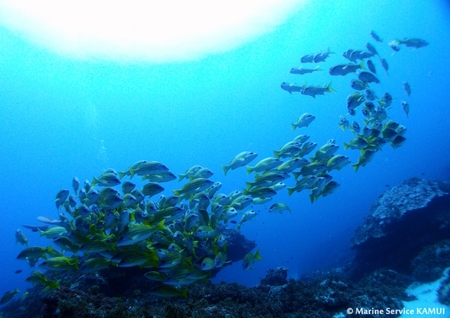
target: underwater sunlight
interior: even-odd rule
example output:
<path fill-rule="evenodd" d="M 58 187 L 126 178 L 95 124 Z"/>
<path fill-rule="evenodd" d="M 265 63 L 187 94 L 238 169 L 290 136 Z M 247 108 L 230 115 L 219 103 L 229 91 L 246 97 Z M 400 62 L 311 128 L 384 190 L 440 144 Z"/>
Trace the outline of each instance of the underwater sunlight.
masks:
<path fill-rule="evenodd" d="M 148 61 L 161 63 L 196 59 L 212 53 L 228 51 L 271 31 L 302 7 L 306 0 L 297 0 L 281 1 L 277 0 L 247 1 L 243 4 L 235 1 L 213 2 L 202 0 L 182 2 L 178 1 L 150 2 L 140 0 L 126 1 L 98 1 L 94 3 L 87 1 L 65 2 L 47 0 L 38 2 L 20 1 L 4 1 L 0 3 L 0 24 L 20 33 L 26 38 L 60 54 L 80 59 L 92 59 Z"/>

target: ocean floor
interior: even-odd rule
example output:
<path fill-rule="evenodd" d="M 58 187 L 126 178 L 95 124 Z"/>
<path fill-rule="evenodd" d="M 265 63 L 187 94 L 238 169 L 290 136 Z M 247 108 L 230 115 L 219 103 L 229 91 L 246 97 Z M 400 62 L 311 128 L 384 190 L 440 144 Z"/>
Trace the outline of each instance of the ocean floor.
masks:
<path fill-rule="evenodd" d="M 431 283 L 421 284 L 414 283 L 410 285 L 406 291 L 408 294 L 417 298 L 416 300 L 408 301 L 403 301 L 405 313 L 400 316 L 400 318 L 411 318 L 428 316 L 435 317 L 450 317 L 450 307 L 439 302 L 438 297 L 438 290 L 442 283 L 448 276 L 450 273 L 450 266 L 444 272 L 441 278 Z"/>

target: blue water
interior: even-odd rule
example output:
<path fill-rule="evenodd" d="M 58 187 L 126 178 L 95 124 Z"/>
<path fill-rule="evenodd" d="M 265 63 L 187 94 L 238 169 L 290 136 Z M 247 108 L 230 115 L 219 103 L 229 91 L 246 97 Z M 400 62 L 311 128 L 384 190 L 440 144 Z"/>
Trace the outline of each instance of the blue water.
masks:
<path fill-rule="evenodd" d="M 254 207 L 259 214 L 257 218 L 243 225 L 241 231 L 248 238 L 257 242 L 263 261 L 254 264 L 254 270 L 243 271 L 240 262 L 226 268 L 213 281 L 234 281 L 251 286 L 256 285 L 268 269 L 280 266 L 289 267 L 292 278 L 315 270 L 340 265 L 351 256 L 349 241 L 373 202 L 381 192 L 409 177 L 416 176 L 432 179 L 450 179 L 450 152 L 449 61 L 450 41 L 449 8 L 445 1 L 336 1 L 316 0 L 311 2 L 271 32 L 227 52 L 210 55 L 195 61 L 155 64 L 140 62 L 114 62 L 98 60 L 77 60 L 58 55 L 32 43 L 6 28 L 0 28 L 0 205 L 1 271 L 0 295 L 16 287 L 23 290 L 30 286 L 24 281 L 32 269 L 24 262 L 15 259 L 24 246 L 15 243 L 14 232 L 24 224 L 35 224 L 38 216 L 58 217 L 53 200 L 58 190 L 71 187 L 71 178 L 90 179 L 109 167 L 121 171 L 140 159 L 161 161 L 177 174 L 196 164 L 210 168 L 216 174 L 210 179 L 224 183 L 221 193 L 243 188 L 245 181 L 251 181 L 243 169 L 233 170 L 225 177 L 220 166 L 227 163 L 238 153 L 245 150 L 258 152 L 258 160 L 272 155 L 272 150 L 277 149 L 300 133 L 305 133 L 320 145 L 333 137 L 340 146 L 339 152 L 356 161 L 358 152 L 342 150 L 342 143 L 352 138 L 350 132 L 344 132 L 338 127 L 339 115 L 346 115 L 346 96 L 353 91 L 349 86 L 351 76 L 330 78 L 328 67 L 347 61 L 340 56 L 347 49 L 362 49 L 369 40 L 390 65 L 389 78 L 378 65 L 380 84 L 376 89 L 379 96 L 388 90 L 396 100 L 388 115 L 407 127 L 407 142 L 395 151 L 387 144 L 367 166 L 355 173 L 351 167 L 331 173 L 341 186 L 335 193 L 312 204 L 306 191 L 289 197 L 284 190 L 274 199 L 290 205 L 292 213 L 268 214 L 269 204 Z M 335 52 L 321 67 L 326 71 L 303 76 L 289 74 L 290 67 L 300 67 L 299 58 L 304 55 L 328 49 Z M 313 85 L 325 85 L 330 81 L 337 92 L 313 98 L 280 90 L 282 81 Z M 418 36 L 431 44 L 415 51 L 404 47 L 394 55 L 386 43 L 391 39 Z M 307 128 L 292 133 L 290 124 L 305 112 L 315 115 L 317 119 Z M 407 98 L 401 84 L 407 80 L 413 89 L 408 101 L 412 107 L 408 119 L 400 108 L 400 101 Z M 23 228 L 32 245 L 45 245 L 49 242 Z M 369 34 L 373 29 L 385 40 L 381 44 L 374 41 Z M 24 270 L 21 274 L 13 274 L 18 269 Z"/>

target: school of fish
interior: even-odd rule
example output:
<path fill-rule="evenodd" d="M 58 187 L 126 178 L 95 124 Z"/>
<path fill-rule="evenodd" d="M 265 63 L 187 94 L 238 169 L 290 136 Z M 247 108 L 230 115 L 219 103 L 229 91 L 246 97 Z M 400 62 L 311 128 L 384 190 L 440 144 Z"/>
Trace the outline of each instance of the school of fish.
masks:
<path fill-rule="evenodd" d="M 25 281 L 43 287 L 43 293 L 59 288 L 59 282 L 50 280 L 42 270 L 53 272 L 76 271 L 95 272 L 112 267 L 137 267 L 146 270 L 145 278 L 158 283 L 153 292 L 157 296 L 187 296 L 187 286 L 194 282 L 211 278 L 211 272 L 231 263 L 227 260 L 227 237 L 223 234 L 228 222 L 237 224 L 237 229 L 258 215 L 248 206 L 270 202 L 281 191 L 287 190 L 289 195 L 307 189 L 311 203 L 334 192 L 340 186 L 329 174 L 334 170 L 339 170 L 351 163 L 349 157 L 337 153 L 339 147 L 332 138 L 314 152 L 318 145 L 305 134 L 301 134 L 272 152 L 274 157 L 267 157 L 250 166 L 258 154 L 250 151 L 241 152 L 227 164 L 222 166 L 225 176 L 230 171 L 246 166 L 247 174 L 254 174 L 254 179 L 244 187 L 227 194 L 219 192 L 222 182 L 209 180 L 214 174 L 210 169 L 195 165 L 178 177 L 161 162 L 140 160 L 124 171 L 109 169 L 82 184 L 76 176 L 72 181 L 72 190 L 62 188 L 54 199 L 58 215 L 57 219 L 39 216 L 40 225 L 23 224 L 25 228 L 51 240 L 48 247 L 29 246 L 29 241 L 20 228 L 15 232 L 16 242 L 27 246 L 16 257 L 25 261 L 32 267 L 37 267 Z M 353 133 L 355 137 L 344 144 L 344 149 L 357 149 L 360 153 L 358 161 L 352 165 L 356 171 L 367 164 L 381 147 L 388 143 L 394 148 L 400 147 L 405 140 L 404 134 L 407 128 L 388 117 L 387 111 L 392 107 L 393 96 L 386 92 L 379 99 L 371 86 L 379 83 L 373 58 L 377 56 L 381 66 L 388 72 L 388 63 L 379 56 L 374 46 L 367 42 L 365 50 L 348 50 L 342 54 L 350 63 L 335 65 L 328 70 L 331 76 L 354 75 L 349 84 L 356 91 L 347 97 L 348 116 L 355 116 L 357 109 L 361 110 L 363 121 L 350 121 L 342 115 L 338 126 Z M 313 97 L 334 92 L 330 84 L 323 86 L 301 86 L 283 82 L 280 87 L 290 93 L 294 92 Z M 417 48 L 426 46 L 428 42 L 418 39 L 393 40 L 389 45 L 397 53 L 401 45 Z M 321 53 L 306 55 L 300 59 L 301 63 L 321 63 L 334 54 L 328 50 Z M 307 128 L 316 117 L 304 112 L 291 126 L 293 130 Z M 254 261 L 262 259 L 258 250 L 245 255 L 242 264 L 244 269 L 252 268 Z M 166 190 L 161 184 L 178 180 L 182 185 L 170 195 L 160 194 Z M 291 210 L 285 203 L 277 202 L 270 206 L 268 213 L 282 213 Z M 292 68 L 290 73 L 301 75 L 322 71 L 317 65 L 315 68 Z M 20 291 L 16 289 L 4 294 L 0 304 L 8 302 Z M 407 82 L 402 84 L 408 97 L 411 93 L 411 88 Z M 403 100 L 402 107 L 408 117 L 409 103 Z M 373 31 L 371 36 L 378 42 L 382 41 Z M 294 179 L 292 186 L 287 186 L 285 180 Z"/>
<path fill-rule="evenodd" d="M 328 72 L 330 76 L 340 76 L 353 75 L 349 83 L 354 92 L 348 95 L 346 100 L 347 114 L 340 116 L 339 126 L 345 131 L 350 131 L 355 137 L 344 143 L 344 150 L 350 149 L 359 151 L 359 157 L 356 163 L 351 164 L 355 171 L 365 166 L 373 159 L 376 152 L 380 150 L 384 145 L 388 144 L 395 149 L 401 147 L 406 140 L 405 135 L 406 127 L 389 117 L 388 111 L 393 107 L 393 96 L 388 92 L 384 92 L 379 98 L 376 92 L 380 80 L 377 76 L 377 62 L 388 75 L 389 66 L 387 61 L 380 56 L 374 45 L 368 42 L 364 49 L 358 50 L 350 49 L 341 54 L 348 62 L 331 66 Z M 300 86 L 294 83 L 283 82 L 280 87 L 291 94 L 295 92 L 315 98 L 318 95 L 335 92 L 330 83 L 324 86 Z M 429 44 L 424 40 L 416 38 L 406 38 L 402 40 L 397 39 L 389 42 L 389 46 L 395 53 L 400 51 L 401 45 L 415 49 L 424 47 Z M 323 62 L 335 53 L 328 50 L 314 54 L 307 54 L 300 58 L 300 63 L 316 63 Z M 301 75 L 322 71 L 319 65 L 314 68 L 308 68 L 300 67 L 291 69 L 290 73 Z M 405 115 L 409 117 L 410 105 L 406 100 L 401 100 L 400 104 Z M 408 98 L 411 93 L 411 88 L 408 82 L 403 82 L 403 88 Z M 376 42 L 383 43 L 382 39 L 372 30 L 370 34 Z M 356 118 L 358 108 L 362 115 L 360 119 Z M 312 203 L 316 195 L 311 198 Z M 320 178 L 321 174 L 315 174 Z"/>

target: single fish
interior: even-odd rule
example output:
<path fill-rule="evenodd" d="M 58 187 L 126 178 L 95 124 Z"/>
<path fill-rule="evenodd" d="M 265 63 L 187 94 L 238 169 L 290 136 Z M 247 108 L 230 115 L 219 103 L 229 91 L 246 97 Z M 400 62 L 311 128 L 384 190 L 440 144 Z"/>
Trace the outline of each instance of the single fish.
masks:
<path fill-rule="evenodd" d="M 292 128 L 292 130 L 295 130 L 297 128 L 308 127 L 311 122 L 315 120 L 316 117 L 308 113 L 305 113 L 301 115 L 296 122 L 291 124 Z"/>
<path fill-rule="evenodd" d="M 331 83 L 329 83 L 329 84 L 322 87 L 318 86 L 302 86 L 300 93 L 303 95 L 311 96 L 311 97 L 315 98 L 315 96 L 320 95 L 324 95 L 324 93 L 328 93 L 337 92 L 331 87 Z"/>
<path fill-rule="evenodd" d="M 292 94 L 292 92 L 301 92 L 302 89 L 303 88 L 293 83 L 282 82 L 280 86 L 281 86 L 282 89 Z"/>
<path fill-rule="evenodd" d="M 302 67 L 296 68 L 291 68 L 290 73 L 293 74 L 297 74 L 302 75 L 311 73 L 319 71 L 323 71 L 318 65 L 317 67 L 313 69 L 303 68 Z"/>
<path fill-rule="evenodd" d="M 150 198 L 151 197 L 155 195 L 164 191 L 164 188 L 157 183 L 153 183 L 151 182 L 146 184 L 142 187 L 141 191 L 144 195 Z"/>
<path fill-rule="evenodd" d="M 109 171 L 103 173 L 99 176 L 97 178 L 93 176 L 93 182 L 92 180 L 91 187 L 97 185 L 110 187 L 118 185 L 122 182 L 119 179 L 118 175 L 115 171 L 111 170 L 107 170 Z"/>
<path fill-rule="evenodd" d="M 410 108 L 410 107 L 408 103 L 406 101 L 402 100 L 402 108 L 404 112 L 404 114 L 405 112 L 407 119 L 409 114 Z"/>
<path fill-rule="evenodd" d="M 2 305 L 8 303 L 16 294 L 20 292 L 18 288 L 14 289 L 15 290 L 5 292 L 5 293 L 0 300 L 0 305 Z"/>
<path fill-rule="evenodd" d="M 221 165 L 224 171 L 225 176 L 229 170 L 234 170 L 238 168 L 246 165 L 256 158 L 258 154 L 253 152 L 247 151 L 245 151 L 240 153 L 233 159 L 232 159 L 228 165 Z"/>
<path fill-rule="evenodd" d="M 406 140 L 406 138 L 401 135 L 397 135 L 390 143 L 390 144 L 394 150 L 395 149 L 401 146 Z"/>
<path fill-rule="evenodd" d="M 426 41 L 422 39 L 416 38 L 405 38 L 402 40 L 397 40 L 399 44 L 402 44 L 408 47 L 412 47 L 415 49 L 424 47 L 429 45 L 430 44 Z"/>
<path fill-rule="evenodd" d="M 360 80 L 356 79 L 352 79 L 351 82 L 351 87 L 356 90 L 363 90 L 367 88 L 367 83 L 364 82 Z"/>
<path fill-rule="evenodd" d="M 359 156 L 358 161 L 357 163 L 352 165 L 356 173 L 358 171 L 359 167 L 363 166 L 363 167 L 372 160 L 375 154 L 376 150 L 368 149 L 367 150 L 363 150 L 361 155 Z"/>
<path fill-rule="evenodd" d="M 256 260 L 257 260 L 261 261 L 262 259 L 260 255 L 259 250 L 258 250 L 254 253 L 252 253 L 250 252 L 245 255 L 243 260 L 242 262 L 242 266 L 244 270 L 249 269 L 253 269 L 251 266 L 253 265 Z"/>
<path fill-rule="evenodd" d="M 78 178 L 78 177 L 75 176 L 72 180 L 72 186 L 75 192 L 75 194 L 78 194 L 78 191 L 80 187 L 80 182 Z"/>
<path fill-rule="evenodd" d="M 329 70 L 329 74 L 333 76 L 344 76 L 350 73 L 353 73 L 360 69 L 364 69 L 363 64 L 362 62 L 358 64 L 348 63 L 350 64 L 342 64 L 336 65 L 330 68 Z"/>
<path fill-rule="evenodd" d="M 312 63 L 314 62 L 314 58 L 315 54 L 308 54 L 303 56 L 302 56 L 300 60 L 302 64 L 303 63 Z"/>
<path fill-rule="evenodd" d="M 365 101 L 364 95 L 358 92 L 356 92 L 347 96 L 347 108 L 351 116 L 350 110 L 356 110 L 356 109 L 359 105 Z"/>
<path fill-rule="evenodd" d="M 385 59 L 381 59 L 381 64 L 387 75 L 388 75 L 389 66 L 388 65 L 387 61 Z"/>
<path fill-rule="evenodd" d="M 260 172 L 278 167 L 282 162 L 280 159 L 272 157 L 268 157 L 260 161 L 254 166 L 247 166 L 247 174 L 249 174 L 253 172 L 253 171 L 258 172 Z"/>
<path fill-rule="evenodd" d="M 326 52 L 324 52 L 318 53 L 314 55 L 313 62 L 316 63 L 323 62 L 328 58 L 330 54 L 336 54 L 333 52 L 331 52 L 328 48 Z"/>
<path fill-rule="evenodd" d="M 238 230 L 240 230 L 240 228 L 244 222 L 246 222 L 256 217 L 257 213 L 255 211 L 251 210 L 245 212 L 242 216 L 240 221 L 238 225 Z"/>
<path fill-rule="evenodd" d="M 351 163 L 348 157 L 347 156 L 339 155 L 335 155 L 328 160 L 327 165 L 328 171 L 335 170 L 340 170 L 347 165 Z"/>
<path fill-rule="evenodd" d="M 29 241 L 20 229 L 17 229 L 15 234 L 16 240 L 16 244 L 19 243 L 28 247 L 28 243 Z"/>
<path fill-rule="evenodd" d="M 291 210 L 286 204 L 279 202 L 274 204 L 270 207 L 268 212 L 271 213 L 278 213 L 282 214 L 284 211 L 288 211 L 291 212 Z"/>
<path fill-rule="evenodd" d="M 203 167 L 199 165 L 195 165 L 191 167 L 183 174 L 179 174 L 179 181 L 184 180 L 182 179 L 187 178 L 189 179 L 199 170 L 203 168 Z"/>
<path fill-rule="evenodd" d="M 367 65 L 369 69 L 372 73 L 376 74 L 376 69 L 374 63 L 373 64 L 372 60 L 369 59 L 367 62 Z"/>
<path fill-rule="evenodd" d="M 374 40 L 378 42 L 382 42 L 382 39 L 372 30 L 370 33 L 370 34 Z"/>
<path fill-rule="evenodd" d="M 347 120 L 344 116 L 340 115 L 340 122 L 338 124 L 344 132 L 345 130 L 350 128 L 350 125 L 348 119 Z"/>
<path fill-rule="evenodd" d="M 374 82 L 376 83 L 380 83 L 379 79 L 374 75 L 372 73 L 365 71 L 363 71 L 358 74 L 358 79 L 364 82 L 365 83 L 370 83 Z"/>
<path fill-rule="evenodd" d="M 213 259 L 209 257 L 205 257 L 202 261 L 200 267 L 201 270 L 206 271 L 210 270 L 214 268 L 214 261 Z"/>
<path fill-rule="evenodd" d="M 378 53 L 374 46 L 370 43 L 366 43 L 365 46 L 369 52 L 373 55 L 378 55 Z"/>
<path fill-rule="evenodd" d="M 411 93 L 411 89 L 410 85 L 406 82 L 403 82 L 403 86 L 406 93 L 408 97 L 409 97 Z"/>

